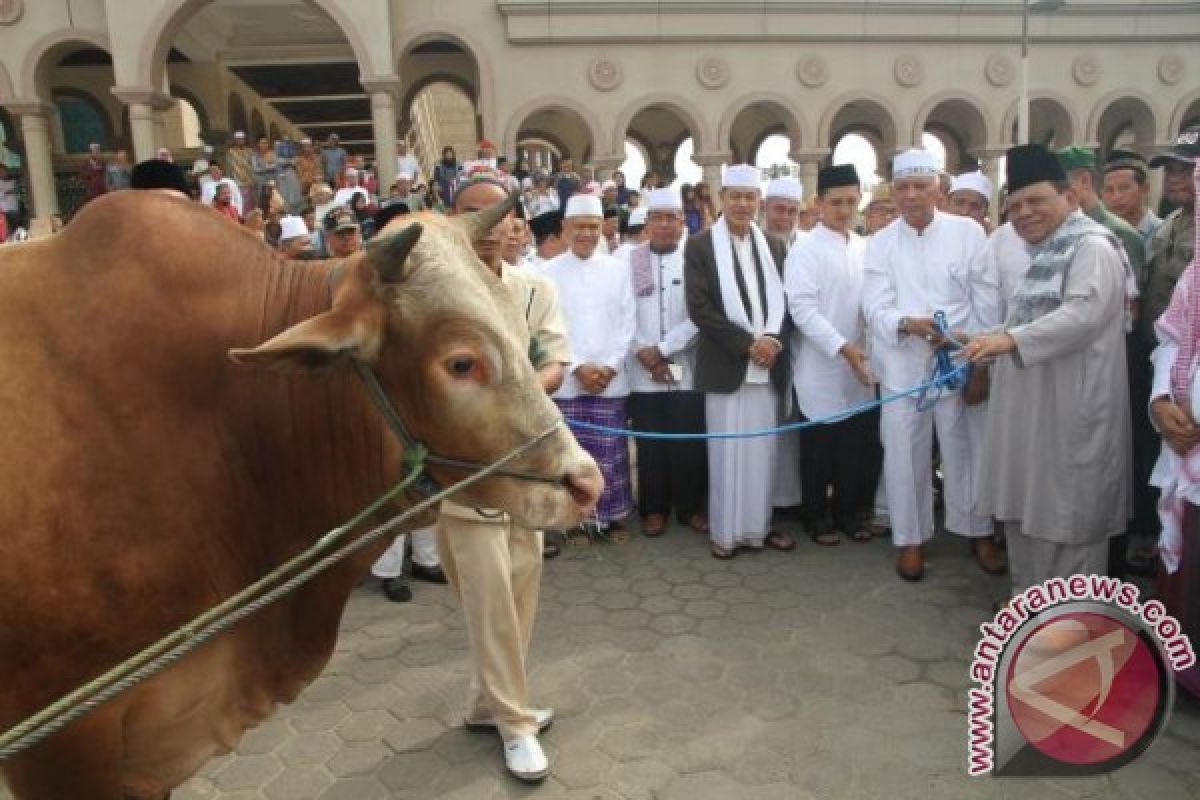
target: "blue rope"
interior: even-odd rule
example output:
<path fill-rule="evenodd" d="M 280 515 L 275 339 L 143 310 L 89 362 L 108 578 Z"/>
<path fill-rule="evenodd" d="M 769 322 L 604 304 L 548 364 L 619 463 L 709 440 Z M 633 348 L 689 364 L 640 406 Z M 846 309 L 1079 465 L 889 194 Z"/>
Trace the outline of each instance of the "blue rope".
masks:
<path fill-rule="evenodd" d="M 964 381 L 971 367 L 970 363 L 963 363 L 944 371 L 939 363 L 928 381 L 905 391 L 847 409 L 827 417 L 746 432 L 684 433 L 672 433 L 637 431 L 621 428 L 610 427 L 568 418 L 565 422 L 573 428 L 611 435 L 625 436 L 637 439 L 672 440 L 695 440 L 755 438 L 802 430 L 821 425 L 837 423 L 906 397 L 918 396 L 918 408 L 926 411 L 940 398 L 943 387 L 954 386 L 960 381 Z M 928 392 L 937 391 L 931 404 L 926 404 Z"/>

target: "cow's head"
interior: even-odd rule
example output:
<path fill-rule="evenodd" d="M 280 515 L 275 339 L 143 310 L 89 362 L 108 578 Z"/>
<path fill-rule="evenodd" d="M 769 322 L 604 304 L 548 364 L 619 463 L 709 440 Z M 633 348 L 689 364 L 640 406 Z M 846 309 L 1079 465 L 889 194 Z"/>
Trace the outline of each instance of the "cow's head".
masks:
<path fill-rule="evenodd" d="M 332 309 L 300 323 L 253 349 L 230 351 L 234 361 L 285 370 L 321 370 L 355 358 L 372 368 L 412 435 L 441 456 L 487 464 L 549 429 L 561 415 L 544 392 L 529 358 L 530 337 L 523 316 L 508 289 L 477 257 L 471 241 L 486 235 L 512 208 L 512 198 L 485 211 L 453 218 L 430 213 L 395 220 L 360 253 L 346 260 L 336 281 Z M 469 505 L 503 509 L 528 527 L 569 527 L 596 503 L 603 483 L 595 464 L 563 425 L 527 455 L 509 464 L 510 469 L 558 477 L 560 484 L 530 482 L 508 477 L 488 477 L 454 498 Z M 446 485 L 466 477 L 465 472 L 430 466 L 432 475 Z M 351 380 L 348 362 L 341 367 Z"/>

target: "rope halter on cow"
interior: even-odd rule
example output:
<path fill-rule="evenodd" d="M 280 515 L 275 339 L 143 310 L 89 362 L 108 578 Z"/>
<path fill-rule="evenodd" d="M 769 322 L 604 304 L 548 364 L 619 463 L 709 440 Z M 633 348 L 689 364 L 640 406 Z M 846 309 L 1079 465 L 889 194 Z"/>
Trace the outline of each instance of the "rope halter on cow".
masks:
<path fill-rule="evenodd" d="M 368 365 L 356 359 L 353 363 L 356 372 L 364 384 L 372 400 L 395 437 L 403 444 L 406 453 L 416 450 L 422 451 L 424 464 L 449 468 L 470 474 L 477 473 L 489 465 L 478 462 L 450 458 L 435 453 L 411 434 L 397 410 L 385 392 L 374 372 Z M 565 486 L 565 477 L 498 468 L 490 474 L 526 481 Z M 426 497 L 445 488 L 423 468 L 411 487 Z M 549 436 L 563 421 L 560 415 L 555 424 L 538 438 L 539 442 Z"/>

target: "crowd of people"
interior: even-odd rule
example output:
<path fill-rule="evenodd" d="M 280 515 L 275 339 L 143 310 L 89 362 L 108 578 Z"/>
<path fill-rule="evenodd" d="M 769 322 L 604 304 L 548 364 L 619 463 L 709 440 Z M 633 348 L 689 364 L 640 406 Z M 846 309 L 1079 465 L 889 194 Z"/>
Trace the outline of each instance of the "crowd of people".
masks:
<path fill-rule="evenodd" d="M 257 232 L 288 259 L 350 257 L 397 216 L 426 209 L 466 214 L 520 193 L 514 213 L 476 243 L 476 254 L 510 287 L 529 324 L 532 360 L 543 383 L 603 472 L 607 484 L 586 530 L 614 541 L 664 535 L 673 521 L 705 538 L 712 557 L 725 560 L 749 550 L 792 551 L 797 542 L 775 521 L 792 517 L 819 547 L 866 541 L 889 530 L 900 579 L 923 580 L 926 545 L 939 527 L 966 540 L 965 551 L 990 575 L 1010 574 L 1013 593 L 1071 574 L 1160 573 L 1160 593 L 1188 633 L 1200 634 L 1200 464 L 1196 366 L 1200 358 L 1200 276 L 1194 267 L 1196 182 L 1200 182 L 1200 128 L 1192 128 L 1153 160 L 1119 149 L 1098 162 L 1093 150 L 1023 145 L 1009 151 L 1000 226 L 992 225 L 993 185 L 979 169 L 947 176 L 925 149 L 897 154 L 889 182 L 873 187 L 867 204 L 855 166 L 834 163 L 820 170 L 812 202 L 794 178 L 764 179 L 759 168 L 727 165 L 716 197 L 705 183 L 672 189 L 650 174 L 635 191 L 619 172 L 600 182 L 564 157 L 551 175 L 511 166 L 484 140 L 474 160 L 460 163 L 450 147 L 426 177 L 401 142 L 396 180 L 381 196 L 371 172 L 331 139 L 318 151 L 310 142 L 249 144 L 240 132 L 221 163 L 209 152 L 185 174 L 164 155 L 130 168 L 122 152 L 109 164 L 94 151 L 82 169 L 89 194 L 140 185 L 173 187 Z M 412 598 L 403 573 L 410 539 L 412 577 L 451 585 L 463 604 L 476 668 L 466 725 L 500 732 L 512 774 L 535 781 L 549 769 L 537 739 L 553 712 L 530 708 L 525 664 L 543 562 L 559 545 L 495 512 L 445 503 L 436 526 L 398 538 L 372 569 L 393 602 Z M 1152 211 L 1149 175 L 1161 168 L 1166 219 Z M 790 433 L 752 436 L 789 423 L 811 423 Z M 670 435 L 629 442 L 627 429 Z M 940 358 L 945 381 L 912 394 L 936 374 Z M 1181 675 L 1183 685 L 1200 692 L 1195 670 Z"/>

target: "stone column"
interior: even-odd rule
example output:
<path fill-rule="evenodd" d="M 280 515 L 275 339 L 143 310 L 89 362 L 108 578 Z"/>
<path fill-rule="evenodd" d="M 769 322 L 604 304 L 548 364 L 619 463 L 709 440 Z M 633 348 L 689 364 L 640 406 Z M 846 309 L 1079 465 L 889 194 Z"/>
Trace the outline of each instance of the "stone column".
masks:
<path fill-rule="evenodd" d="M 157 150 L 161 145 L 162 121 L 156 112 L 170 109 L 175 101 L 168 95 L 152 89 L 141 87 L 113 87 L 112 92 L 120 101 L 128 106 L 133 153 L 133 161 L 138 162 L 154 158 Z"/>
<path fill-rule="evenodd" d="M 1000 195 L 1000 189 L 1005 177 L 1000 173 L 999 160 L 1008 151 L 1004 147 L 987 147 L 978 154 L 981 165 L 981 169 L 991 182 L 993 187 L 992 196 L 989 200 L 989 209 L 988 216 L 994 228 L 998 226 L 1001 214 Z"/>
<path fill-rule="evenodd" d="M 803 196 L 806 202 L 810 201 L 816 196 L 818 175 L 821 163 L 830 155 L 830 150 L 825 148 L 817 148 L 813 149 L 797 149 L 789 153 L 789 158 L 798 163 L 803 191 Z"/>
<path fill-rule="evenodd" d="M 371 102 L 373 135 L 375 140 L 375 149 L 376 171 L 380 193 L 384 195 L 396 180 L 397 130 L 396 98 L 401 90 L 399 77 L 394 75 L 387 76 L 365 77 L 359 81 L 369 94 Z"/>
<path fill-rule="evenodd" d="M 609 156 L 596 156 L 591 159 L 590 164 L 596 171 L 597 180 L 602 182 L 611 178 L 613 172 L 618 169 L 624 162 L 626 158 L 622 155 L 611 155 Z"/>
<path fill-rule="evenodd" d="M 43 220 L 48 224 L 50 215 L 59 214 L 59 209 L 54 171 L 50 115 L 54 109 L 38 102 L 7 104 L 7 111 L 19 116 L 25 150 L 24 166 L 31 196 L 31 215 L 34 221 Z"/>
<path fill-rule="evenodd" d="M 710 153 L 695 153 L 692 157 L 693 162 L 702 168 L 704 182 L 708 184 L 711 195 L 714 199 L 718 198 L 721 187 L 721 167 L 732 160 L 732 154 L 727 151 Z"/>

